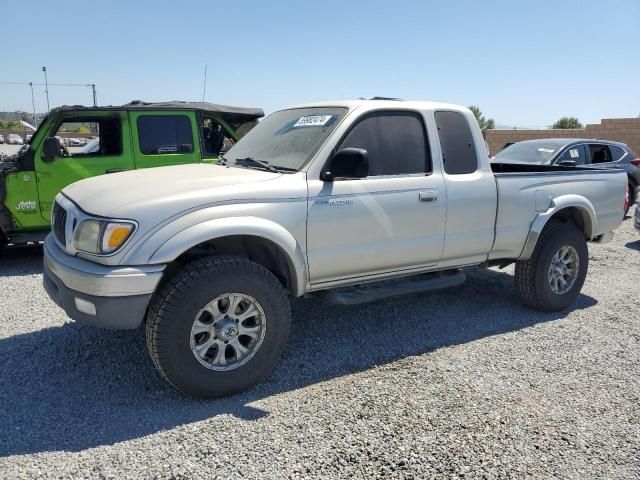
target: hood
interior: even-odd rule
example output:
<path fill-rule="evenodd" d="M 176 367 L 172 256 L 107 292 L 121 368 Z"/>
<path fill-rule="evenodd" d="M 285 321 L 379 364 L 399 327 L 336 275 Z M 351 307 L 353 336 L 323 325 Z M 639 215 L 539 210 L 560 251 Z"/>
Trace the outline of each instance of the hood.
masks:
<path fill-rule="evenodd" d="M 105 217 L 137 220 L 140 215 L 160 211 L 165 218 L 185 210 L 218 201 L 255 198 L 260 185 L 283 176 L 283 174 L 267 172 L 253 169 L 206 164 L 190 164 L 186 165 L 151 168 L 104 175 L 79 181 L 65 188 L 63 193 L 87 213 Z"/>

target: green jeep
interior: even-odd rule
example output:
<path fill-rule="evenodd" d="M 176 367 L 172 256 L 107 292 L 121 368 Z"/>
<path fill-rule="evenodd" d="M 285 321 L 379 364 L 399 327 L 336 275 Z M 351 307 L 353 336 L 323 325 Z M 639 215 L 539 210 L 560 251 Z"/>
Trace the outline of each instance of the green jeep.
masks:
<path fill-rule="evenodd" d="M 261 109 L 231 107 L 206 103 L 175 102 L 147 103 L 138 101 L 117 107 L 96 107 L 64 106 L 51 110 L 34 133 L 29 144 L 24 146 L 15 155 L 0 157 L 0 250 L 7 243 L 18 244 L 43 240 L 50 229 L 51 208 L 55 195 L 67 185 L 88 177 L 133 169 L 201 162 L 212 162 L 251 129 L 264 114 Z M 68 138 L 72 131 L 83 138 Z"/>

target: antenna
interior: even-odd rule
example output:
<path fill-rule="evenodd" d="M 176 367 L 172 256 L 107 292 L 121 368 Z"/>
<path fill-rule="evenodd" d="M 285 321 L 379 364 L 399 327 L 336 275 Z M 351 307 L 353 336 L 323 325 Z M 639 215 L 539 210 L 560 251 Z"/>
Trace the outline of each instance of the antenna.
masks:
<path fill-rule="evenodd" d="M 205 98 L 206 89 L 207 73 L 207 65 L 205 65 L 204 72 L 203 92 L 202 97 L 202 102 L 204 102 Z"/>

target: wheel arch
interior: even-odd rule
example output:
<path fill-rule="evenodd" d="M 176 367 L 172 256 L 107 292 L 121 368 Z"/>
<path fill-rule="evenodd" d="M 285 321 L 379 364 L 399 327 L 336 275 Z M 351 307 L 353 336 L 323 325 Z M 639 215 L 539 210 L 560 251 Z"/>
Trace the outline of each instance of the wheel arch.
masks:
<path fill-rule="evenodd" d="M 545 227 L 550 221 L 573 224 L 584 234 L 587 241 L 592 240 L 596 233 L 597 226 L 596 213 L 594 208 L 590 201 L 584 197 L 577 195 L 566 195 L 553 200 L 551 206 L 546 212 L 536 215 L 532 223 L 521 254 L 518 260 L 526 260 L 530 258 L 534 250 L 541 233 Z"/>
<path fill-rule="evenodd" d="M 167 274 L 170 275 L 172 270 L 192 259 L 208 255 L 229 255 L 247 258 L 262 265 L 276 275 L 286 289 L 294 296 L 301 296 L 306 288 L 306 265 L 301 247 L 292 234 L 280 225 L 268 220 L 252 217 L 237 217 L 211 220 L 191 226 L 170 238 L 151 254 L 148 263 L 164 263 L 168 265 Z"/>

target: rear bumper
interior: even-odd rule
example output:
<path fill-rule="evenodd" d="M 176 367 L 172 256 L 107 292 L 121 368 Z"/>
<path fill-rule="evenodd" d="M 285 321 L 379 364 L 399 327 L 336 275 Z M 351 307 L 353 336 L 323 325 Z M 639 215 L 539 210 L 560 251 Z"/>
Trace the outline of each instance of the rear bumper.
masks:
<path fill-rule="evenodd" d="M 108 267 L 67 255 L 60 248 L 50 235 L 44 244 L 44 272 L 43 279 L 44 287 L 51 299 L 64 310 L 70 318 L 79 322 L 95 326 L 114 329 L 135 329 L 142 323 L 151 297 L 162 277 L 164 266 L 136 267 Z"/>

